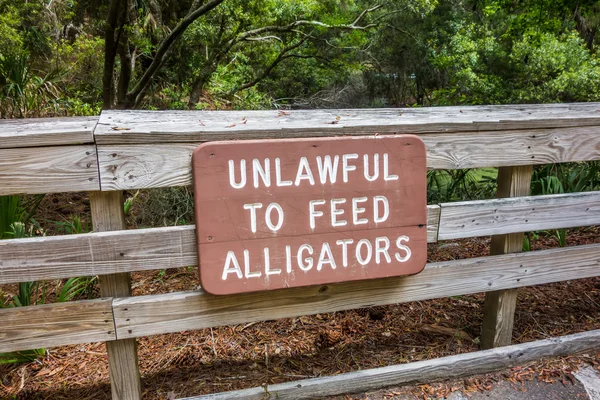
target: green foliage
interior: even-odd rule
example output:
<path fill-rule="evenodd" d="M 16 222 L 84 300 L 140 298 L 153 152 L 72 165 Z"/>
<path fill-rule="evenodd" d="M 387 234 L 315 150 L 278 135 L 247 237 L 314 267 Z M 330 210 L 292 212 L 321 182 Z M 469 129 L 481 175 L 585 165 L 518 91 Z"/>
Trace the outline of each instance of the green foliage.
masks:
<path fill-rule="evenodd" d="M 0 353 L 0 365 L 5 364 L 11 364 L 28 363 L 33 361 L 46 355 L 46 349 L 34 349 L 32 350 L 28 350 L 16 352 L 6 353 Z"/>
<path fill-rule="evenodd" d="M 27 225 L 35 213 L 44 195 L 33 196 L 27 199 L 14 195 L 12 196 L 0 196 L 0 239 L 24 237 L 25 225 Z M 16 224 L 21 222 L 21 226 Z"/>
<path fill-rule="evenodd" d="M 193 193 L 190 187 L 172 187 L 168 188 L 153 189 L 140 191 L 128 212 L 128 220 L 130 224 L 141 227 L 171 226 L 192 223 L 194 214 Z"/>
<path fill-rule="evenodd" d="M 21 220 L 23 216 L 23 210 L 19 206 L 20 196 L 0 196 L 0 239 L 6 238 L 11 235 L 12 227 L 14 223 Z"/>
<path fill-rule="evenodd" d="M 58 78 L 57 72 L 51 72 L 41 76 L 33 72 L 31 68 L 29 56 L 25 54 L 0 54 L 0 113 L 3 117 L 14 118 L 30 117 L 54 114 L 58 108 L 59 92 L 56 85 Z"/>
<path fill-rule="evenodd" d="M 432 170 L 427 172 L 428 203 L 437 203 L 489 198 L 493 196 L 497 186 L 496 182 L 497 170 L 490 168 L 485 169 L 440 170 Z"/>
<path fill-rule="evenodd" d="M 71 220 L 59 221 L 55 222 L 58 232 L 65 234 L 78 234 L 85 233 L 89 232 L 90 228 L 88 223 L 83 221 L 79 216 L 74 216 Z"/>
<path fill-rule="evenodd" d="M 590 162 L 573 163 L 555 164 L 551 164 L 535 167 L 532 178 L 531 195 L 539 195 L 580 192 L 600 190 L 600 162 L 596 161 Z"/>
<path fill-rule="evenodd" d="M 134 203 L 139 195 L 140 191 L 138 189 L 134 195 L 127 198 L 124 202 L 124 214 L 127 215 L 130 213 L 132 206 L 133 208 Z"/>
<path fill-rule="evenodd" d="M 228 0 L 191 24 L 174 43 L 167 58 L 151 82 L 146 100 L 139 106 L 150 109 L 254 109 L 283 107 L 364 107 L 600 101 L 600 67 L 597 50 L 600 27 L 600 3 L 593 1 L 516 2 L 507 0 L 385 0 L 377 3 L 372 0 L 292 0 L 271 0 L 259 2 Z M 49 3 L 0 1 L 0 111 L 2 118 L 51 115 L 97 115 L 101 108 L 107 2 L 54 1 Z M 129 58 L 116 57 L 112 76 L 120 80 L 125 63 L 132 66 L 129 90 L 149 66 L 161 42 L 189 11 L 190 2 L 139 2 L 118 34 L 125 42 Z M 366 10 L 371 8 L 356 24 L 369 29 L 351 29 L 354 20 Z"/>
<path fill-rule="evenodd" d="M 77 300 L 83 297 L 88 298 L 93 298 L 98 278 L 95 276 L 91 277 L 73 277 L 66 280 L 58 292 L 56 300 L 58 302 L 64 302 Z"/>

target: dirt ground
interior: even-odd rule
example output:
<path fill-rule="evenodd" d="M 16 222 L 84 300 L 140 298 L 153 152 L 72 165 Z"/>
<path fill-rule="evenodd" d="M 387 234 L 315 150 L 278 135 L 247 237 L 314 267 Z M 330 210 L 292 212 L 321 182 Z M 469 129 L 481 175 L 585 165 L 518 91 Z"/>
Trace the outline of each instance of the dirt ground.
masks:
<path fill-rule="evenodd" d="M 252 387 L 433 358 L 478 350 L 484 293 L 308 316 L 148 337 L 137 340 L 144 399 L 169 399 Z M 46 357 L 27 364 L 0 366 L 0 399 L 110 399 L 110 389 L 106 351 L 103 343 L 50 348 Z M 600 277 L 519 289 L 513 344 L 600 328 Z M 600 361 L 600 354 L 546 360 L 499 374 L 464 380 L 462 389 L 484 391 L 490 384 L 485 380 L 503 379 L 507 380 L 540 379 L 569 380 L 569 374 L 583 362 L 594 365 Z M 195 267 L 132 274 L 134 295 L 153 294 L 195 289 L 199 284 Z M 429 246 L 429 262 L 488 255 L 489 251 L 489 237 L 436 243 Z M 568 231 L 568 246 L 600 242 L 600 228 L 594 227 Z M 446 383 L 408 387 L 420 399 L 443 397 L 454 390 Z M 550 232 L 532 240 L 532 248 L 536 250 L 559 246 Z M 5 285 L 0 288 L 6 297 L 14 294 L 15 286 Z M 345 399 L 361 397 L 341 396 Z"/>

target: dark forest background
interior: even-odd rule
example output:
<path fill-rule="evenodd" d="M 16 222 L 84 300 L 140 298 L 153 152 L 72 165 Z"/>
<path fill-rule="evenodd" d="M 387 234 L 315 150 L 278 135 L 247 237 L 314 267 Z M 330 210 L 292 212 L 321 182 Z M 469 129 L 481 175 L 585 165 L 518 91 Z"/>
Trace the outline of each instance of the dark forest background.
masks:
<path fill-rule="evenodd" d="M 226 109 L 376 107 L 600 101 L 600 68 L 598 56 L 598 28 L 600 24 L 600 3 L 596 1 L 552 0 L 519 1 L 513 0 L 354 0 L 274 0 L 256 1 L 234 0 L 40 0 L 28 1 L 0 0 L 0 112 L 2 118 L 98 114 L 102 108 L 178 109 Z"/>

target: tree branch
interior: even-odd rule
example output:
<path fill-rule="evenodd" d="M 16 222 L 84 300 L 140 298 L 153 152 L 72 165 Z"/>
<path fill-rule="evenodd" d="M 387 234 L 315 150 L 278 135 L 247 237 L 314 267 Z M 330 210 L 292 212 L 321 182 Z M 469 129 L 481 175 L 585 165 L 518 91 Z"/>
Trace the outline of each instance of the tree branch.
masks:
<path fill-rule="evenodd" d="M 293 55 L 287 53 L 299 47 L 304 43 L 306 39 L 302 39 L 297 43 L 293 45 L 284 48 L 271 64 L 264 70 L 261 74 L 251 81 L 243 84 L 235 90 L 230 93 L 231 94 L 247 89 L 254 86 L 267 77 L 280 63 L 284 59 L 292 57 Z"/>
<path fill-rule="evenodd" d="M 138 97 L 146 93 L 145 89 L 149 84 L 161 65 L 165 61 L 168 51 L 172 45 L 195 20 L 209 12 L 225 0 L 211 0 L 195 9 L 191 8 L 187 16 L 180 21 L 177 25 L 162 42 L 157 50 L 154 58 L 150 65 L 134 88 L 128 93 L 127 98 L 129 104 L 139 104 L 142 99 Z M 195 1 L 192 6 L 197 6 L 200 1 Z"/>
<path fill-rule="evenodd" d="M 373 7 L 363 10 L 359 16 L 350 24 L 342 24 L 332 25 L 323 23 L 323 22 L 311 20 L 298 20 L 286 25 L 281 26 L 275 25 L 266 26 L 244 32 L 230 40 L 235 43 L 252 40 L 252 37 L 266 33 L 277 32 L 289 32 L 294 31 L 299 32 L 293 28 L 301 26 L 317 26 L 331 29 L 354 30 L 365 30 L 377 26 L 377 24 L 368 24 L 363 26 L 357 25 L 366 15 L 382 7 L 381 4 Z"/>

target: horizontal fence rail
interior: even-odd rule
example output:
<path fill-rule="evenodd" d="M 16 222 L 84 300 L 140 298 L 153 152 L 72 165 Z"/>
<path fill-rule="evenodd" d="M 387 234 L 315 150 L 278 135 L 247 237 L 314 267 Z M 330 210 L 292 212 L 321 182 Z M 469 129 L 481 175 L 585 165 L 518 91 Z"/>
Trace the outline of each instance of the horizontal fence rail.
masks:
<path fill-rule="evenodd" d="M 491 200 L 445 203 L 441 204 L 438 240 L 443 240 L 512 233 L 596 225 L 600 224 L 600 192 L 577 193 L 523 197 L 507 198 Z"/>
<path fill-rule="evenodd" d="M 588 245 L 434 263 L 429 263 L 421 273 L 413 276 L 354 282 L 227 296 L 215 296 L 199 291 L 184 292 L 113 299 L 104 299 L 53 304 L 0 310 L 0 319 L 12 329 L 0 332 L 0 351 L 13 351 L 39 347 L 130 338 L 258 321 L 345 310 L 364 307 L 424 300 L 535 285 L 598 276 L 600 272 L 600 244 Z M 40 316 L 40 320 L 30 318 L 33 312 Z"/>
<path fill-rule="evenodd" d="M 600 103 L 574 103 L 570 104 L 477 106 L 381 109 L 302 110 L 280 111 L 275 110 L 259 111 L 131 111 L 108 110 L 102 113 L 95 134 L 98 145 L 113 144 L 139 144 L 189 142 L 238 139 L 261 139 L 289 137 L 331 136 L 348 134 L 440 133 L 467 132 L 600 126 Z"/>
<path fill-rule="evenodd" d="M 215 140 L 379 134 L 414 133 L 423 139 L 428 149 L 428 169 L 453 169 L 525 165 L 600 160 L 600 103 L 512 106 L 444 107 L 420 109 L 275 111 L 215 112 L 197 111 L 104 111 L 101 116 L 66 119 L 39 119 L 30 123 L 19 121 L 0 121 L 0 195 L 101 190 L 105 191 L 189 185 L 191 181 L 190 154 L 199 143 Z"/>
<path fill-rule="evenodd" d="M 413 383 L 430 383 L 437 380 L 448 380 L 473 375 L 478 375 L 525 364 L 546 357 L 564 356 L 575 353 L 600 349 L 600 331 L 596 330 L 587 332 L 487 350 L 450 356 L 429 360 L 412 362 L 404 364 L 364 370 L 325 377 L 315 378 L 241 390 L 186 398 L 180 400 L 264 400 L 267 392 L 273 399 L 311 399 L 340 394 L 362 392 L 387 387 Z"/>
<path fill-rule="evenodd" d="M 49 279 L 67 278 L 74 276 L 103 275 L 116 273 L 181 267 L 197 265 L 195 226 L 170 227 L 106 232 L 60 236 L 4 240 L 0 242 L 0 284 Z M 428 243 L 443 240 L 538 230 L 586 226 L 600 224 L 600 192 L 578 193 L 450 203 L 428 206 Z"/>
<path fill-rule="evenodd" d="M 455 169 L 531 165 L 577 161 L 600 160 L 600 126 L 553 129 L 469 132 L 418 134 L 425 143 L 427 150 L 427 169 Z M 191 153 L 202 141 L 190 143 L 159 143 L 161 144 L 98 145 L 98 158 L 102 190 L 120 190 L 161 187 L 183 186 L 192 184 L 191 167 Z M 229 135 L 227 139 L 251 139 L 238 132 Z M 329 136 L 337 136 L 345 134 L 344 130 L 329 131 Z M 290 137 L 286 134 L 278 137 Z"/>
<path fill-rule="evenodd" d="M 17 148 L 7 149 L 0 149 L 0 195 L 23 194 L 36 194 L 62 192 L 84 191 L 99 190 L 100 186 L 96 147 L 92 144 L 85 145 Z"/>
<path fill-rule="evenodd" d="M 0 309 L 0 319 L 2 323 L 0 331 L 0 352 L 6 352 L 100 341 L 111 341 L 116 339 L 116 335 L 112 307 L 112 298 L 90 300 Z"/>
<path fill-rule="evenodd" d="M 14 120 L 0 120 L 0 149 L 30 147 L 41 147 L 63 145 L 70 145 L 94 143 L 94 130 L 100 117 L 70 117 L 68 118 L 33 118 Z"/>
<path fill-rule="evenodd" d="M 118 338 L 124 338 L 242 323 L 346 310 L 355 308 L 423 300 L 527 286 L 597 276 L 600 272 L 600 245 L 589 245 L 532 252 L 485 257 L 428 264 L 422 272 L 414 276 L 367 281 L 361 281 L 233 296 L 213 296 L 199 291 L 150 296 L 141 296 L 115 300 L 113 307 Z"/>

